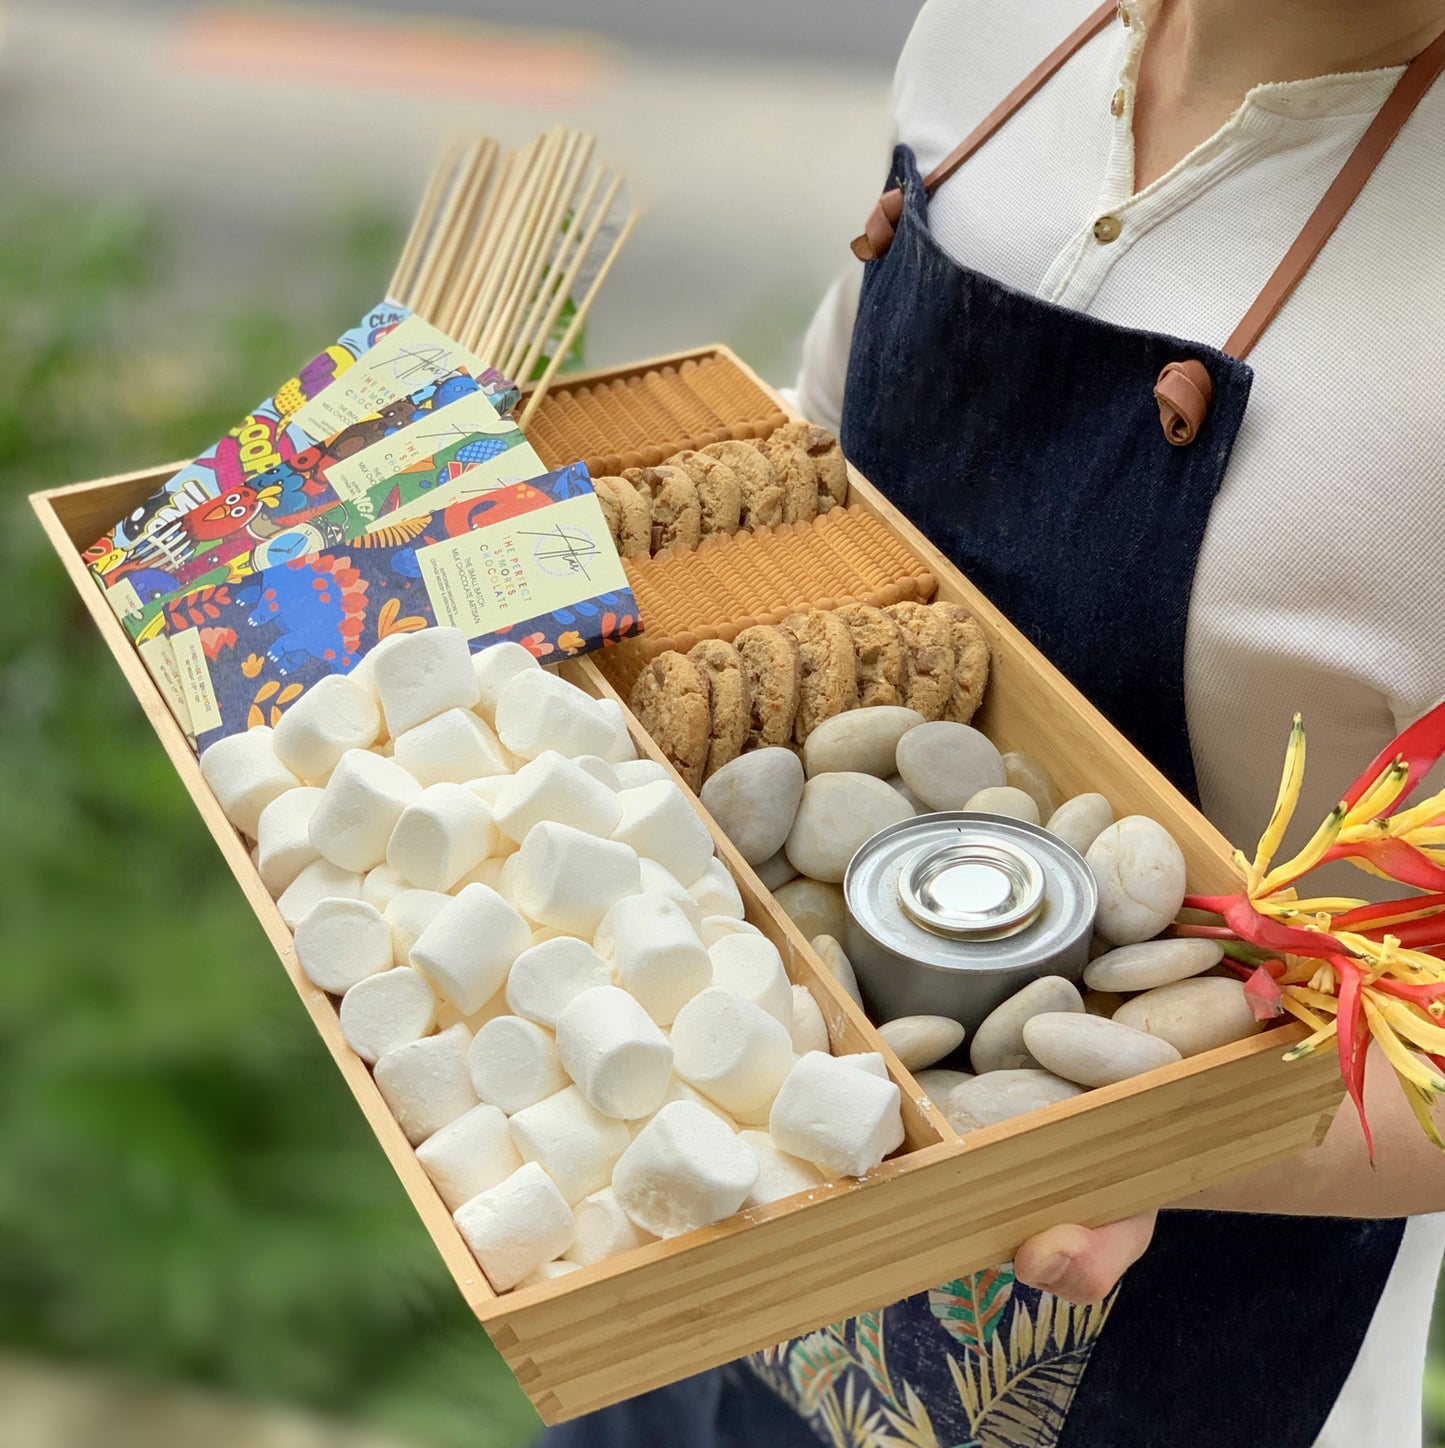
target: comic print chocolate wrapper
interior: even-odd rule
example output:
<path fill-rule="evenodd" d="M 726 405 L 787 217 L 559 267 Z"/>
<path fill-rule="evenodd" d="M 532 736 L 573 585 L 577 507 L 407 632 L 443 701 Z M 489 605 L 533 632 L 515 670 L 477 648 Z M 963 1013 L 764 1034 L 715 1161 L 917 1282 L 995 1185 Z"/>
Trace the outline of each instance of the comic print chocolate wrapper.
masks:
<path fill-rule="evenodd" d="M 251 484 L 255 478 L 432 381 L 459 370 L 475 379 L 497 415 L 506 415 L 520 398 L 515 385 L 402 305 L 388 301 L 370 310 L 361 321 L 311 360 L 216 443 L 176 473 L 84 552 L 96 581 L 105 589 L 117 583 L 142 539 L 173 524 L 183 514 L 233 488 Z M 120 613 L 130 601 L 122 594 Z"/>
<path fill-rule="evenodd" d="M 526 483 L 504 487 L 253 576 L 238 584 L 202 589 L 165 608 L 162 633 L 140 647 L 160 683 L 158 653 L 169 654 L 174 679 L 163 690 L 183 697 L 183 723 L 200 753 L 221 738 L 279 717 L 279 710 L 325 674 L 347 672 L 384 637 L 439 624 L 460 628 L 476 651 L 505 638 L 522 644 L 545 663 L 575 656 L 640 631 L 637 607 L 586 470 L 579 462 Z"/>

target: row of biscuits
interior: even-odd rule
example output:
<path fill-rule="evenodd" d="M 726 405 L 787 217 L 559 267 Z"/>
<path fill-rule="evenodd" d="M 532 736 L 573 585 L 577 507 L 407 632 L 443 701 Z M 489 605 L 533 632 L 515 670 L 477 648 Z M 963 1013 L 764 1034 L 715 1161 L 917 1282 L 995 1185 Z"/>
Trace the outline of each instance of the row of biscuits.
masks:
<path fill-rule="evenodd" d="M 635 714 L 692 789 L 744 752 L 768 746 L 801 747 L 819 723 L 858 707 L 902 705 L 917 711 L 924 721 L 969 722 L 980 705 L 988 679 L 989 647 L 979 624 L 962 604 L 903 601 L 883 609 L 856 602 L 794 614 L 777 625 L 759 625 L 741 631 L 733 642 L 707 639 L 685 654 L 673 650 L 659 655 L 639 675 L 629 700 Z"/>
<path fill-rule="evenodd" d="M 702 538 L 811 519 L 846 502 L 848 483 L 845 463 L 837 439 L 825 429 L 797 421 L 777 429 L 766 438 L 724 441 L 677 453 L 657 466 L 627 469 L 621 476 L 595 478 L 593 486 L 622 557 L 650 555 L 671 547 L 694 548 Z"/>

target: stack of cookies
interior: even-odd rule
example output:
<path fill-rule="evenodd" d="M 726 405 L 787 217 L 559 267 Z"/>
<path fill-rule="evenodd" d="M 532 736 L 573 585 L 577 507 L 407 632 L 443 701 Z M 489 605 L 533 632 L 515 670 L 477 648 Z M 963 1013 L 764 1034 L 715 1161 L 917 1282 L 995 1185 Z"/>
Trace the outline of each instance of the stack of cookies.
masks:
<path fill-rule="evenodd" d="M 812 519 L 846 502 L 849 479 L 838 439 L 825 429 L 803 422 L 792 422 L 759 439 L 729 440 L 677 453 L 656 466 L 626 469 L 620 476 L 596 477 L 593 486 L 620 554 L 624 557 L 654 554 L 669 548 L 694 549 L 703 538 Z"/>
<path fill-rule="evenodd" d="M 980 705 L 988 678 L 989 648 L 981 627 L 964 606 L 946 602 L 927 604 L 911 600 L 880 608 L 858 602 L 797 613 L 777 624 L 747 627 L 731 642 L 708 638 L 686 653 L 671 651 L 658 655 L 641 671 L 631 692 L 631 710 L 694 790 L 717 769 L 750 749 L 775 746 L 799 748 L 818 724 L 849 709 L 904 704 L 930 721 L 945 719 L 968 724 Z"/>

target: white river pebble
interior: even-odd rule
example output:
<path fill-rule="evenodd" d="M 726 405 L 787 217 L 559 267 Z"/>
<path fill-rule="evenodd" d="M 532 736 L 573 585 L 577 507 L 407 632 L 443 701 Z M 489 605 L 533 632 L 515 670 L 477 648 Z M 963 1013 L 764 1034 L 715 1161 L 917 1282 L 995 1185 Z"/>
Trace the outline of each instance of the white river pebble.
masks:
<path fill-rule="evenodd" d="M 1055 785 L 1045 765 L 1033 755 L 1019 751 L 1008 751 L 1002 755 L 1007 784 L 1028 794 L 1035 803 L 1040 821 L 1048 819 L 1055 810 Z"/>
<path fill-rule="evenodd" d="M 1031 1067 L 1036 1064 L 1025 1046 L 1022 1029 L 1029 1018 L 1039 1013 L 1082 1012 L 1084 1008 L 1080 993 L 1073 983 L 1060 976 L 1044 976 L 1028 984 L 994 1009 L 975 1030 L 970 1049 L 970 1058 L 975 1072 L 980 1074 Z"/>
<path fill-rule="evenodd" d="M 699 799 L 749 864 L 759 865 L 781 850 L 787 838 L 804 789 L 804 769 L 794 752 L 781 748 L 765 748 L 742 755 L 721 767 L 703 785 Z"/>
<path fill-rule="evenodd" d="M 963 807 L 968 811 L 989 813 L 1022 820 L 1031 824 L 1038 824 L 1040 819 L 1038 807 L 1032 797 L 1022 790 L 1007 785 L 988 787 L 971 796 Z"/>
<path fill-rule="evenodd" d="M 1083 977 L 1085 984 L 1094 990 L 1127 993 L 1144 991 L 1197 976 L 1217 965 L 1224 956 L 1223 944 L 1212 940 L 1182 938 L 1154 940 L 1118 947 L 1095 959 L 1086 967 Z"/>
<path fill-rule="evenodd" d="M 1126 1001 L 1115 1013 L 1113 1020 L 1135 1027 L 1171 1043 L 1185 1058 L 1255 1035 L 1263 1026 L 1251 1013 L 1241 982 L 1230 978 L 1204 976 L 1159 987 Z"/>
<path fill-rule="evenodd" d="M 1099 887 L 1099 904 L 1095 930 L 1114 944 L 1132 944 L 1153 938 L 1177 917 L 1186 891 L 1186 865 L 1181 849 L 1163 826 L 1145 816 L 1133 814 L 1104 829 L 1086 852 L 1086 860 Z"/>
<path fill-rule="evenodd" d="M 878 1033 L 893 1050 L 908 1071 L 920 1070 L 933 1065 L 959 1047 L 965 1038 L 965 1028 L 957 1021 L 944 1016 L 918 1015 L 898 1018 L 878 1026 Z"/>
<path fill-rule="evenodd" d="M 954 1088 L 943 1105 L 944 1115 L 956 1129 L 964 1132 L 995 1124 L 1029 1112 L 1083 1094 L 1078 1086 L 1041 1069 L 1027 1068 L 994 1071 L 982 1074 Z"/>
<path fill-rule="evenodd" d="M 1113 808 L 1101 793 L 1084 793 L 1067 800 L 1045 820 L 1045 828 L 1074 848 L 1079 854 L 1084 855 L 1100 834 L 1114 822 Z"/>
<path fill-rule="evenodd" d="M 967 801 L 984 788 L 1006 784 L 1006 773 L 1000 753 L 981 731 L 964 724 L 938 720 L 920 725 L 903 735 L 897 747 L 897 771 L 909 788 L 933 811 L 964 809 Z"/>
<path fill-rule="evenodd" d="M 1127 1079 L 1182 1059 L 1180 1053 L 1168 1042 L 1111 1019 L 1084 1013 L 1042 1013 L 1031 1018 L 1024 1027 L 1024 1039 L 1028 1050 L 1044 1069 L 1084 1087 L 1100 1087 Z"/>
<path fill-rule="evenodd" d="M 801 873 L 817 881 L 840 883 L 855 852 L 871 836 L 890 825 L 912 817 L 908 804 L 882 780 L 863 773 L 827 773 L 808 779 L 785 846 L 788 857 Z"/>
<path fill-rule="evenodd" d="M 853 772 L 869 774 L 886 780 L 896 772 L 896 748 L 903 735 L 924 722 L 922 715 L 912 709 L 899 706 L 880 706 L 849 710 L 824 721 L 809 734 L 803 750 L 803 765 L 809 777 L 828 772 Z"/>

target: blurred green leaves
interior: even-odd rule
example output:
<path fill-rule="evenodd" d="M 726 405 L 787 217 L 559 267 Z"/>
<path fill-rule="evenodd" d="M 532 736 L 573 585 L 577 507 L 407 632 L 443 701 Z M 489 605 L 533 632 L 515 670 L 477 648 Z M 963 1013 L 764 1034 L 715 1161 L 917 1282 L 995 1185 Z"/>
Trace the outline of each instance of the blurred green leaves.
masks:
<path fill-rule="evenodd" d="M 203 446 L 378 298 L 400 239 L 397 226 L 343 217 L 331 228 L 329 254 L 337 259 L 309 316 L 220 300 L 193 322 L 163 314 L 168 261 L 159 219 L 142 210 L 7 199 L 0 224 L 0 819 L 0 1345 L 25 1352 L 84 1357 L 152 1377 L 175 1377 L 366 1419 L 444 1448 L 515 1448 L 534 1437 L 537 1420 L 466 1310 L 165 758 L 47 547 L 24 498 L 30 490 L 180 458 Z"/>

